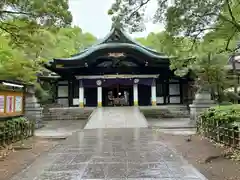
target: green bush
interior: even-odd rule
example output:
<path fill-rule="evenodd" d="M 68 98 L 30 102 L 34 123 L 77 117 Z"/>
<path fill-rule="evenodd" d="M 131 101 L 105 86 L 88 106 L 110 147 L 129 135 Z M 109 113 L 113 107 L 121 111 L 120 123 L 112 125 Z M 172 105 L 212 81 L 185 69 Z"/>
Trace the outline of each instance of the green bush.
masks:
<path fill-rule="evenodd" d="M 221 106 L 228 105 L 233 105 L 233 103 L 228 101 L 222 101 L 224 102 L 220 102 L 219 104 L 220 106 L 223 105 Z"/>
<path fill-rule="evenodd" d="M 238 127 L 234 125 L 234 122 L 240 122 L 240 105 L 226 105 L 224 106 L 217 106 L 209 109 L 202 114 L 200 115 L 199 120 L 197 125 L 198 129 L 197 128 L 198 132 L 204 136 L 214 140 L 215 141 L 235 147 L 238 143 L 239 135 Z"/>
<path fill-rule="evenodd" d="M 28 120 L 24 117 L 16 117 L 18 118 L 13 118 L 8 120 L 2 124 L 1 123 L 0 130 L 0 145 L 7 144 L 21 140 L 28 137 L 32 136 L 34 132 L 34 123 Z"/>
<path fill-rule="evenodd" d="M 203 113 L 200 117 L 201 118 L 203 123 L 218 122 L 219 126 L 221 124 L 227 124 L 235 122 L 240 122 L 240 105 L 224 105 L 220 106 L 217 106 L 209 109 Z"/>

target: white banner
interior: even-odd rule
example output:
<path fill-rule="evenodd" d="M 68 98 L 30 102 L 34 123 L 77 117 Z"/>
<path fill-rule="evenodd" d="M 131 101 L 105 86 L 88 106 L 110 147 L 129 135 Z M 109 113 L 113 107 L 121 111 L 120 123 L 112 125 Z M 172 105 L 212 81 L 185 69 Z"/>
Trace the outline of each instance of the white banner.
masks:
<path fill-rule="evenodd" d="M 21 112 L 22 110 L 22 97 L 20 96 L 16 96 L 15 99 L 15 112 Z"/>
<path fill-rule="evenodd" d="M 3 113 L 4 111 L 4 96 L 2 95 L 0 95 L 0 112 Z"/>

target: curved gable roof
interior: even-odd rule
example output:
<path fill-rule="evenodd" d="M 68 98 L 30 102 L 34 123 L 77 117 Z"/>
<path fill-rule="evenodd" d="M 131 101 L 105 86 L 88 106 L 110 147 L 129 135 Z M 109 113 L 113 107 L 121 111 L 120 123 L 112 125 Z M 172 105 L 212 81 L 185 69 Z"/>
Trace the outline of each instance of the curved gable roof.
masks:
<path fill-rule="evenodd" d="M 128 34 L 121 30 L 119 30 L 127 39 L 128 37 L 128 39 L 131 43 L 141 47 L 155 54 L 164 55 L 164 53 L 160 53 L 155 50 L 145 46 L 140 43 L 134 39 L 129 36 Z"/>
<path fill-rule="evenodd" d="M 87 51 L 76 56 L 70 57 L 71 58 L 67 58 L 55 59 L 58 60 L 77 60 L 85 58 L 92 54 L 94 52 L 96 52 L 100 50 L 113 48 L 125 48 L 134 49 L 150 57 L 155 58 L 167 59 L 169 58 L 168 56 L 160 55 L 153 53 L 150 52 L 144 48 L 141 47 L 134 44 L 126 43 L 105 43 L 101 44 L 97 45 L 99 46 L 94 46 Z"/>
<path fill-rule="evenodd" d="M 118 28 L 112 28 L 110 32 L 102 39 L 93 45 L 74 55 L 68 58 L 57 58 L 54 60 L 78 60 L 84 58 L 88 56 L 92 53 L 99 50 L 106 48 L 116 48 L 118 47 L 135 49 L 149 56 L 149 57 L 163 59 L 168 59 L 169 57 L 164 55 L 163 53 L 160 53 L 154 50 L 144 46 L 132 38 L 126 33 L 120 29 Z"/>

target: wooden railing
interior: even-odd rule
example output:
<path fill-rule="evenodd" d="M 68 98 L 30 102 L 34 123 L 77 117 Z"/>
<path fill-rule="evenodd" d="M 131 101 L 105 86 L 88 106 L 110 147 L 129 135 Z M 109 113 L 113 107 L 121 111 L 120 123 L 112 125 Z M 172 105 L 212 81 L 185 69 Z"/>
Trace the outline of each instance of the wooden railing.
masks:
<path fill-rule="evenodd" d="M 197 124 L 197 131 L 202 135 L 214 141 L 214 142 L 223 144 L 240 150 L 240 125 L 230 124 L 221 123 L 221 125 L 219 125 L 219 122 L 213 120 L 208 122 L 209 121 L 203 121 L 200 119 Z"/>

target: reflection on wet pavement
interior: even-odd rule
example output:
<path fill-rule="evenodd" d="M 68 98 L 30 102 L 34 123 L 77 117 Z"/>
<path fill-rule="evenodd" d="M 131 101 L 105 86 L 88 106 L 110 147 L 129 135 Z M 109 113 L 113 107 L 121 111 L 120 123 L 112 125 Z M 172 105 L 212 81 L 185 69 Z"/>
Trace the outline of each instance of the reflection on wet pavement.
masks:
<path fill-rule="evenodd" d="M 44 126 L 44 127 L 35 131 L 35 136 L 40 137 L 65 137 L 73 135 L 71 134 L 78 131 L 84 128 L 86 121 L 84 120 L 69 120 L 65 121 L 61 120 L 56 120 L 52 121 L 45 121 Z"/>
<path fill-rule="evenodd" d="M 106 107 L 102 108 L 99 108 L 95 109 L 85 127 L 83 128 L 86 129 L 107 128 L 127 128 L 148 127 L 148 124 L 145 117 L 144 116 L 140 111 L 138 107 Z"/>
<path fill-rule="evenodd" d="M 205 179 L 197 170 L 190 165 L 168 145 L 161 142 L 161 136 L 153 130 L 145 128 L 118 128 L 113 129 L 93 129 L 80 131 L 75 133 L 66 140 L 46 154 L 41 157 L 25 170 L 11 180 L 69 180 L 92 179 L 144 179 L 148 180 L 152 179 L 173 180 L 201 180 Z"/>

